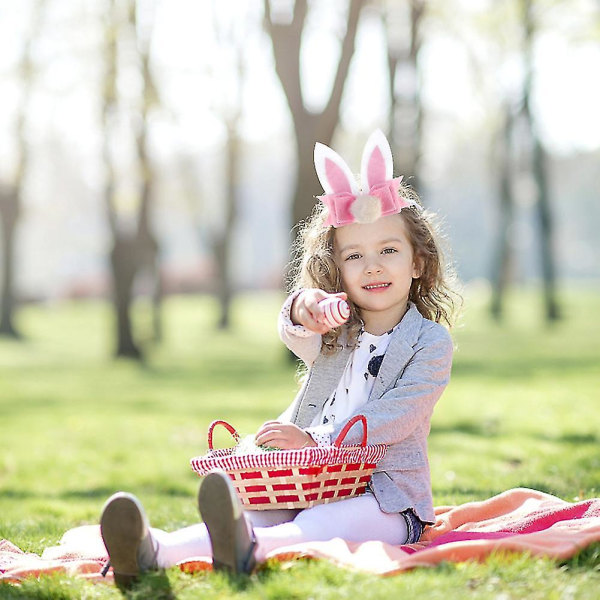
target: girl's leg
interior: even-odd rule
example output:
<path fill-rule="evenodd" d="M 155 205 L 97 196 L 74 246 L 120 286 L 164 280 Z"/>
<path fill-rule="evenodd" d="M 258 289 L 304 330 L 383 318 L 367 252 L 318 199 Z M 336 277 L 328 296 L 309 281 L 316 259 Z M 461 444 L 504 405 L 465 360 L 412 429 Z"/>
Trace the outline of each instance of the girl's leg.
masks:
<path fill-rule="evenodd" d="M 395 545 L 406 543 L 408 534 L 406 522 L 403 515 L 383 513 L 373 495 L 368 493 L 361 496 L 328 504 L 324 504 L 300 511 L 279 510 L 275 511 L 247 511 L 246 514 L 254 527 L 254 534 L 257 540 L 256 557 L 259 562 L 263 561 L 268 553 L 280 547 L 310 541 L 325 541 L 338 537 L 350 541 L 362 542 L 376 540 Z M 153 538 L 158 542 L 157 562 L 159 567 L 166 568 L 173 566 L 178 562 L 198 556 L 211 556 L 211 543 L 206 526 L 201 523 L 170 533 L 155 529 L 151 530 Z"/>
<path fill-rule="evenodd" d="M 181 561 L 200 556 L 211 556 L 211 544 L 207 528 L 202 522 L 173 532 L 167 532 L 159 529 L 151 528 L 152 537 L 158 544 L 157 563 L 160 568 L 169 568 Z M 266 528 L 290 521 L 297 515 L 299 510 L 283 510 L 249 511 L 245 513 L 254 527 L 259 528 Z"/>
<path fill-rule="evenodd" d="M 368 493 L 354 498 L 316 506 L 299 512 L 293 521 L 270 527 L 257 527 L 254 531 L 258 543 L 256 553 L 257 562 L 263 561 L 268 553 L 277 548 L 293 544 L 312 541 L 325 541 L 338 537 L 349 541 L 362 542 L 376 540 L 399 546 L 406 542 L 408 534 L 406 522 L 403 516 L 397 513 L 391 514 L 381 512 L 376 498 L 372 494 Z"/>
<path fill-rule="evenodd" d="M 262 510 L 264 511 L 247 510 L 245 513 L 254 528 L 270 527 L 284 523 L 293 521 L 296 516 L 301 512 L 299 509 L 277 509 L 273 510 Z"/>
<path fill-rule="evenodd" d="M 158 567 L 163 568 L 169 568 L 181 561 L 195 557 L 211 555 L 211 545 L 206 526 L 202 522 L 182 529 L 171 532 L 167 532 L 159 529 L 151 528 L 151 532 L 153 539 L 157 542 L 158 550 L 156 558 Z"/>

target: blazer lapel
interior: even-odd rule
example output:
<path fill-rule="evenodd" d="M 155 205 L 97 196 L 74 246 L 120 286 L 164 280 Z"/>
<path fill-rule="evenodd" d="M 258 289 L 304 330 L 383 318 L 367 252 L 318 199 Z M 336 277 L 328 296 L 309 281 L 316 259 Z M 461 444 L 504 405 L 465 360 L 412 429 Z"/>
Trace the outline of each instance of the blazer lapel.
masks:
<path fill-rule="evenodd" d="M 417 341 L 423 318 L 412 302 L 410 307 L 392 336 L 370 395 L 369 400 L 381 397 L 394 383 L 398 376 L 403 370 L 414 354 L 413 348 Z"/>

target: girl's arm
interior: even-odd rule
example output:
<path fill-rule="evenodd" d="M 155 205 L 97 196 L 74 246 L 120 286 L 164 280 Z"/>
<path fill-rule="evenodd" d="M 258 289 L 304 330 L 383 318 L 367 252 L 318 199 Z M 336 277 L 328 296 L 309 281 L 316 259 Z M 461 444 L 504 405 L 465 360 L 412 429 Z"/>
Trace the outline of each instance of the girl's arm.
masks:
<path fill-rule="evenodd" d="M 339 308 L 332 308 L 331 304 L 325 306 L 324 300 L 332 300 L 335 304 L 340 301 L 345 301 L 347 297 L 345 292 L 331 294 L 316 288 L 299 290 L 288 297 L 282 308 L 278 321 L 278 326 L 280 337 L 290 350 L 305 362 L 310 367 L 321 350 L 321 336 L 326 333 L 333 327 L 341 325 L 347 318 L 348 314 L 342 314 Z M 346 304 L 346 309 L 349 315 L 349 310 Z"/>
<path fill-rule="evenodd" d="M 412 358 L 398 378 L 394 386 L 377 399 L 372 400 L 358 409 L 355 414 L 363 414 L 368 420 L 368 444 L 395 444 L 408 437 L 418 426 L 429 422 L 435 405 L 449 381 L 452 360 L 453 344 L 449 334 L 443 327 L 437 326 L 426 333 L 418 343 Z M 360 427 L 352 427 L 343 443 L 350 444 L 360 443 L 362 433 Z M 335 425 L 332 435 L 332 439 L 336 438 L 346 421 Z"/>
<path fill-rule="evenodd" d="M 298 290 L 290 295 L 284 303 L 280 312 L 278 319 L 278 330 L 280 338 L 287 347 L 292 352 L 308 366 L 312 364 L 319 354 L 321 346 L 321 335 L 307 328 L 303 325 L 293 323 L 291 314 L 294 304 L 297 299 L 304 290 Z"/>

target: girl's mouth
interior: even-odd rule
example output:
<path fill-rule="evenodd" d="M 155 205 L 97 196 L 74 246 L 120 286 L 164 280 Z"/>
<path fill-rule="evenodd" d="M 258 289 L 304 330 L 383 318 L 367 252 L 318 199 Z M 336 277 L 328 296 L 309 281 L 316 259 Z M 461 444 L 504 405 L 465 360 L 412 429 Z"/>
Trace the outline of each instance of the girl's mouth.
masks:
<path fill-rule="evenodd" d="M 389 282 L 385 283 L 377 283 L 369 284 L 362 286 L 364 290 L 370 291 L 387 289 L 392 284 Z"/>

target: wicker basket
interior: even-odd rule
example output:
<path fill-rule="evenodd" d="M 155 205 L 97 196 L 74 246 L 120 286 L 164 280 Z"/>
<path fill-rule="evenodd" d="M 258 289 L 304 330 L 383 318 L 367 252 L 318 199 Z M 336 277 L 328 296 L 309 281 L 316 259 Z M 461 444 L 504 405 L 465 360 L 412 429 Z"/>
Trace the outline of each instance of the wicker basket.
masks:
<path fill-rule="evenodd" d="M 229 431 L 237 443 L 240 439 L 238 433 L 229 423 L 220 420 L 212 423 L 208 431 L 209 452 L 204 456 L 192 458 L 190 462 L 193 470 L 201 476 L 215 470 L 222 470 L 229 474 L 244 505 L 255 510 L 282 509 L 301 509 L 352 497 L 364 493 L 376 464 L 383 458 L 388 447 L 384 445 L 367 445 L 367 423 L 364 415 L 358 415 L 349 420 L 331 447 L 310 447 L 294 450 L 281 450 L 250 454 L 234 454 L 235 448 L 213 449 L 212 437 L 215 426 L 221 425 Z M 364 427 L 360 446 L 343 446 L 342 443 L 351 427 L 360 421 Z"/>

